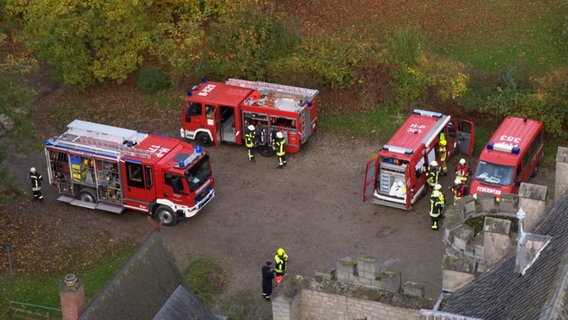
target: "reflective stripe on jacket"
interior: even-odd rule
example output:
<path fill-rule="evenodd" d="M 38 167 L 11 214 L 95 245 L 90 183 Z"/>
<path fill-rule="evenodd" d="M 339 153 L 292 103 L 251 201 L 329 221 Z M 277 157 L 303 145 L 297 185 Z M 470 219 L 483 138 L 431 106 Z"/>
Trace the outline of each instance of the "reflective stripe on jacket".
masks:
<path fill-rule="evenodd" d="M 245 146 L 249 148 L 250 148 L 254 147 L 254 143 L 255 131 L 247 131 L 247 133 L 245 135 Z"/>
<path fill-rule="evenodd" d="M 276 148 L 276 155 L 278 156 L 282 156 L 285 154 L 285 150 L 284 148 L 286 140 L 284 137 L 283 138 L 277 139 L 274 141 L 274 145 Z"/>

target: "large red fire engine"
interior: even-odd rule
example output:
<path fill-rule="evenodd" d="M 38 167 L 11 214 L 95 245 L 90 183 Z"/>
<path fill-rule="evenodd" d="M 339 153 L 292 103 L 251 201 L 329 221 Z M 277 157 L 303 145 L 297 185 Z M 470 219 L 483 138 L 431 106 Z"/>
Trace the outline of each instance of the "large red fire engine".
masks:
<path fill-rule="evenodd" d="M 523 118 L 507 117 L 494 133 L 480 155 L 475 172 L 472 178 L 469 194 L 490 193 L 498 197 L 503 193 L 514 194 L 518 193 L 521 182 L 526 182 L 537 173 L 539 161 L 542 159 L 544 151 L 544 126 L 542 122 Z"/>
<path fill-rule="evenodd" d="M 192 88 L 185 100 L 182 116 L 182 127 L 180 131 L 181 137 L 196 140 L 199 145 L 206 146 L 214 142 L 216 146 L 221 141 L 243 144 L 245 128 L 250 125 L 255 125 L 257 135 L 257 144 L 263 157 L 273 155 L 272 141 L 277 130 L 283 133 L 286 140 L 285 148 L 287 152 L 294 153 L 299 151 L 302 144 L 306 143 L 317 128 L 317 90 L 263 82 L 234 79 L 229 79 L 226 83 L 214 82 L 204 80 L 201 84 Z"/>
<path fill-rule="evenodd" d="M 458 150 L 471 156 L 473 148 L 473 136 L 474 130 L 473 123 L 466 121 L 462 121 L 456 126 L 449 115 L 428 111 L 416 109 L 381 150 L 367 164 L 363 197 L 365 201 L 371 199 L 372 203 L 404 209 L 410 209 L 424 191 L 426 187 L 426 169 L 431 161 L 441 159 L 437 148 L 442 133 L 447 141 L 447 160 Z"/>
<path fill-rule="evenodd" d="M 214 198 L 214 180 L 208 155 L 198 147 L 194 147 L 177 139 L 79 120 L 74 120 L 67 127 L 65 132 L 44 142 L 50 184 L 57 188 L 59 195 L 58 200 L 83 207 L 121 213 L 125 208 L 145 212 L 162 221 L 163 225 L 175 225 L 179 219 L 192 217 Z"/>

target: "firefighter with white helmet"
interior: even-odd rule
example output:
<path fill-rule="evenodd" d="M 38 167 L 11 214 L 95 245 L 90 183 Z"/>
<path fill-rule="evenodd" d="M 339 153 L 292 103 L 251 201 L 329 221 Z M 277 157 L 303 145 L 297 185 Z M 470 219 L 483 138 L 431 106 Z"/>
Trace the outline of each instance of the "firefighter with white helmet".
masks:
<path fill-rule="evenodd" d="M 465 186 L 462 181 L 462 180 L 457 178 L 454 180 L 454 184 L 452 187 L 452 191 L 454 195 L 454 204 L 465 196 Z"/>
<path fill-rule="evenodd" d="M 248 159 L 251 162 L 255 162 L 255 158 L 254 156 L 253 149 L 255 146 L 255 141 L 256 133 L 255 126 L 251 124 L 250 125 L 249 124 L 245 133 L 245 145 L 247 149 Z"/>
<path fill-rule="evenodd" d="M 282 169 L 286 164 L 286 157 L 285 144 L 286 140 L 282 132 L 278 131 L 276 134 L 276 138 L 273 142 L 273 146 L 275 151 L 278 158 L 278 164 L 277 168 Z"/>
<path fill-rule="evenodd" d="M 429 214 L 431 218 L 431 226 L 432 230 L 438 230 L 439 226 L 439 221 L 442 215 L 442 211 L 445 205 L 444 195 L 441 190 L 442 186 L 439 184 L 435 184 L 433 188 L 434 189 L 431 194 L 430 199 L 430 209 Z"/>
<path fill-rule="evenodd" d="M 455 173 L 456 179 L 460 179 L 463 185 L 465 186 L 467 185 L 467 181 L 469 177 L 471 172 L 469 167 L 465 159 L 463 157 L 456 166 Z"/>
<path fill-rule="evenodd" d="M 428 184 L 433 188 L 438 182 L 441 169 L 441 168 L 436 160 L 432 160 L 428 169 L 428 171 L 426 175 Z"/>
<path fill-rule="evenodd" d="M 35 167 L 31 167 L 30 170 L 30 174 L 29 174 L 32 186 L 32 191 L 34 199 L 35 200 L 43 200 L 44 197 L 42 193 L 42 188 L 41 184 L 43 179 L 42 175 L 37 171 Z"/>

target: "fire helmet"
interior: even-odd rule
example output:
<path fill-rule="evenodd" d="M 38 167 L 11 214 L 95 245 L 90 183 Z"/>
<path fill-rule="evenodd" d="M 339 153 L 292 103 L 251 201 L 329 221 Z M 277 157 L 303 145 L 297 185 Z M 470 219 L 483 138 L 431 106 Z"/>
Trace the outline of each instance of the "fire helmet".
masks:
<path fill-rule="evenodd" d="M 438 162 L 436 160 L 432 160 L 434 161 L 431 161 L 430 165 L 433 166 L 438 166 Z"/>
<path fill-rule="evenodd" d="M 30 170 L 31 173 L 35 173 L 36 172 L 36 168 L 35 167 L 31 167 Z"/>
<path fill-rule="evenodd" d="M 283 136 L 282 131 L 281 133 L 280 131 L 276 133 L 276 137 L 280 139 L 284 137 Z"/>
<path fill-rule="evenodd" d="M 455 179 L 454 183 L 456 184 L 460 184 L 463 182 L 459 179 Z"/>
<path fill-rule="evenodd" d="M 252 124 L 248 126 L 248 130 L 253 131 L 255 130 L 254 124 L 253 126 Z"/>
<path fill-rule="evenodd" d="M 466 162 L 467 161 L 463 158 L 459 160 L 459 164 L 464 165 Z"/>
<path fill-rule="evenodd" d="M 277 255 L 282 256 L 286 253 L 285 252 L 283 248 L 279 248 L 277 251 Z"/>
<path fill-rule="evenodd" d="M 439 190 L 443 187 L 439 184 L 435 184 L 434 189 L 435 190 Z"/>

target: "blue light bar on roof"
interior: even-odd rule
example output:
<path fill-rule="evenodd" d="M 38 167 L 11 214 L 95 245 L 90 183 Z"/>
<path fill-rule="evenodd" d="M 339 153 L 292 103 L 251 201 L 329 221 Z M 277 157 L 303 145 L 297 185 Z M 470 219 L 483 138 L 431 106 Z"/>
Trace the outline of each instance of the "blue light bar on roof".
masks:
<path fill-rule="evenodd" d="M 196 146 L 195 149 L 195 151 L 193 153 L 183 160 L 179 161 L 177 168 L 185 168 L 201 155 L 201 152 L 202 150 L 200 146 Z"/>
<path fill-rule="evenodd" d="M 414 109 L 413 112 L 415 114 L 431 117 L 437 118 L 441 118 L 443 116 L 441 113 L 418 109 Z"/>
<path fill-rule="evenodd" d="M 504 152 L 514 154 L 519 154 L 520 152 L 520 148 L 515 146 L 499 143 L 488 143 L 487 145 L 487 149 L 491 150 Z"/>
<path fill-rule="evenodd" d="M 413 154 L 413 150 L 410 149 L 393 146 L 388 145 L 384 145 L 383 148 L 391 152 L 397 153 L 410 155 Z"/>

